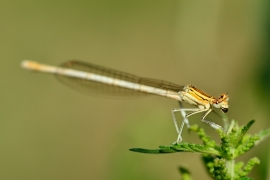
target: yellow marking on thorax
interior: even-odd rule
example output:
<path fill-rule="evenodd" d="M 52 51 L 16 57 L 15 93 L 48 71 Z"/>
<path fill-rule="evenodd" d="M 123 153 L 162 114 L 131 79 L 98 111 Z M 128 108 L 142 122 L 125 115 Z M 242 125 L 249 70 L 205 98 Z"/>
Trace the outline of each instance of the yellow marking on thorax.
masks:
<path fill-rule="evenodd" d="M 214 97 L 209 95 L 205 93 L 193 86 L 189 86 L 189 94 L 190 94 L 194 97 L 199 101 L 206 103 L 211 103 L 212 105 L 212 102 L 215 98 Z"/>

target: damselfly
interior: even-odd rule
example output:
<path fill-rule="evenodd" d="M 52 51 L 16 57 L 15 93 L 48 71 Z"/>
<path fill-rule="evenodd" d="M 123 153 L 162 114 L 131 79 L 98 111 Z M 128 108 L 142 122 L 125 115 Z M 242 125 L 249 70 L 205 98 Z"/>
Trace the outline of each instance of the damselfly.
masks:
<path fill-rule="evenodd" d="M 182 141 L 181 133 L 185 123 L 189 125 L 187 118 L 198 113 L 204 113 L 201 119 L 201 121 L 216 129 L 224 129 L 220 125 L 206 119 L 207 116 L 214 108 L 221 109 L 225 114 L 228 110 L 228 101 L 229 99 L 228 94 L 221 94 L 221 97 L 216 98 L 205 93 L 191 85 L 183 86 L 164 81 L 140 77 L 119 71 L 88 63 L 77 61 L 70 61 L 58 66 L 53 66 L 42 64 L 32 61 L 26 60 L 22 62 L 22 66 L 24 69 L 54 74 L 63 82 L 68 85 L 83 88 L 85 88 L 90 91 L 97 91 L 117 95 L 126 95 L 124 94 L 132 95 L 138 93 L 145 93 L 162 96 L 176 100 L 179 102 L 185 102 L 197 107 L 195 108 L 180 108 L 172 110 L 172 116 L 178 134 L 177 143 Z M 184 120 L 179 129 L 175 114 L 177 112 L 181 112 L 184 116 Z M 191 112 L 187 114 L 186 112 Z"/>

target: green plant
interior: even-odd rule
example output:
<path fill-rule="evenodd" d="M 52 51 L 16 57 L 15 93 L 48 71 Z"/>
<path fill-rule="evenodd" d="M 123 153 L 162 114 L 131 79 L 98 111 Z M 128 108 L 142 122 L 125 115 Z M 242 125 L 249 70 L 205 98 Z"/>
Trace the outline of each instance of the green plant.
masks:
<path fill-rule="evenodd" d="M 190 126 L 190 131 L 196 132 L 201 140 L 202 140 L 203 144 L 195 144 L 182 142 L 180 143 L 174 143 L 168 146 L 159 146 L 159 149 L 151 149 L 133 148 L 129 150 L 141 153 L 156 154 L 173 153 L 194 152 L 202 154 L 202 159 L 206 168 L 208 172 L 214 179 L 227 180 L 236 180 L 251 179 L 247 177 L 247 176 L 255 165 L 261 163 L 257 157 L 252 158 L 245 164 L 242 162 L 236 162 L 235 159 L 241 155 L 245 153 L 258 144 L 268 136 L 270 135 L 270 128 L 266 130 L 263 130 L 258 133 L 254 135 L 247 134 L 247 132 L 252 125 L 256 121 L 252 120 L 245 126 L 240 126 L 234 121 L 232 121 L 227 131 L 218 130 L 221 141 L 219 145 L 207 135 L 204 130 L 197 125 Z M 192 179 L 190 174 L 188 170 L 183 167 L 180 167 L 179 170 L 181 172 L 183 180 L 188 180 Z"/>

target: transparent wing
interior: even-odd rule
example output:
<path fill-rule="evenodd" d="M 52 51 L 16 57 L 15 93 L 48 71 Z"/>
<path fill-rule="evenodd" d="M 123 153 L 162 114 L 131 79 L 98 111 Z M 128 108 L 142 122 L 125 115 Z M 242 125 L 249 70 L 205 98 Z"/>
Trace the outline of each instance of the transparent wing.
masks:
<path fill-rule="evenodd" d="M 59 66 L 65 68 L 83 71 L 106 76 L 135 83 L 146 85 L 153 87 L 160 88 L 165 90 L 169 90 L 177 92 L 183 89 L 184 86 L 178 85 L 165 81 L 146 78 L 142 78 L 134 75 L 111 69 L 97 65 L 92 64 L 78 61 L 69 61 Z M 87 93 L 101 93 L 109 95 L 118 96 L 138 96 L 147 94 L 147 93 L 136 90 L 110 85 L 98 82 L 82 79 L 59 75 L 61 74 L 56 74 L 56 77 L 63 83 L 71 87 Z"/>

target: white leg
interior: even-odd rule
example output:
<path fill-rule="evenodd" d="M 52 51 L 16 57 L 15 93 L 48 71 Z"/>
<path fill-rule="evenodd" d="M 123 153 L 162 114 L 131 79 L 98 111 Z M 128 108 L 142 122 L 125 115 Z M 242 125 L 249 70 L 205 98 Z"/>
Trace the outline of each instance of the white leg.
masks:
<path fill-rule="evenodd" d="M 184 125 L 185 123 L 189 129 L 189 126 L 190 128 L 189 122 L 187 118 L 189 116 L 193 114 L 194 114 L 205 111 L 206 110 L 201 111 L 201 109 L 195 108 L 185 108 L 187 109 L 182 108 L 182 106 L 181 102 L 179 102 L 180 108 L 181 109 L 173 109 L 172 111 L 172 115 L 175 127 L 178 134 L 178 137 L 176 142 L 174 143 L 178 143 L 182 141 L 182 136 L 181 136 Z M 184 119 L 183 120 L 181 124 L 180 128 L 180 130 L 175 116 L 175 112 L 177 112 L 180 111 Z M 194 111 L 193 113 L 186 115 L 186 111 Z"/>
<path fill-rule="evenodd" d="M 172 115 L 175 127 L 178 134 L 177 141 L 174 143 L 178 143 L 182 141 L 182 136 L 181 136 L 184 125 L 185 123 L 188 127 L 188 128 L 190 127 L 189 122 L 187 118 L 198 113 L 205 112 L 206 110 L 206 112 L 202 117 L 201 121 L 207 124 L 213 128 L 216 129 L 222 129 L 224 132 L 224 129 L 220 125 L 213 122 L 205 119 L 208 114 L 212 111 L 212 109 L 208 109 L 190 108 L 182 108 L 182 106 L 181 102 L 179 102 L 180 108 L 178 109 L 173 109 L 172 111 Z M 180 112 L 184 119 L 181 124 L 180 129 L 179 127 L 176 118 L 175 114 L 176 112 Z M 191 113 L 187 114 L 186 113 L 187 111 L 191 111 Z"/>
<path fill-rule="evenodd" d="M 186 112 L 183 110 L 181 109 L 184 109 L 181 101 L 177 101 L 179 102 L 179 104 L 181 111 L 182 117 L 184 118 L 184 122 L 189 130 L 190 126 L 188 118 L 186 116 Z"/>
<path fill-rule="evenodd" d="M 203 116 L 201 120 L 203 122 L 207 124 L 213 128 L 216 129 L 222 129 L 224 132 L 224 128 L 223 130 L 222 126 L 220 126 L 220 125 L 213 122 L 205 119 L 205 118 L 212 110 L 213 109 L 209 109 Z"/>
<path fill-rule="evenodd" d="M 207 111 L 202 117 L 201 121 L 207 124 L 213 128 L 216 129 L 222 129 L 224 132 L 224 129 L 220 125 L 213 122 L 205 119 L 208 114 L 212 111 L 212 109 L 206 110 L 208 109 L 202 109 L 204 110 L 199 110 L 195 112 L 191 113 L 185 116 L 187 117 L 192 116 L 192 115 L 206 111 Z"/>
<path fill-rule="evenodd" d="M 175 116 L 175 112 L 178 112 L 174 110 L 176 109 L 173 109 L 172 112 L 172 116 L 176 130 L 178 135 L 177 140 L 177 141 L 173 143 L 173 144 L 177 143 L 176 144 L 182 141 L 182 136 L 181 136 L 184 125 L 185 124 L 187 124 L 188 129 L 190 127 L 188 119 L 186 117 L 186 112 L 183 110 L 182 109 L 183 107 L 181 102 L 179 100 L 179 104 L 181 111 L 180 109 L 183 118 L 184 118 L 181 124 L 180 129 L 179 128 L 176 117 Z"/>
<path fill-rule="evenodd" d="M 222 115 L 221 115 L 214 110 L 212 111 L 217 115 L 223 120 L 224 126 L 223 125 L 224 129 L 223 127 L 224 131 L 226 131 L 228 130 L 229 123 L 228 125 L 228 118 L 226 116 Z"/>
<path fill-rule="evenodd" d="M 184 119 L 181 124 L 180 129 L 179 128 L 176 117 L 175 118 L 175 114 L 176 110 L 175 112 L 173 108 L 172 112 L 172 116 L 175 127 L 178 135 L 177 140 L 177 141 L 172 144 L 177 144 L 182 141 L 182 137 L 181 135 L 185 122 L 186 117 L 184 115 L 183 117 Z"/>
<path fill-rule="evenodd" d="M 187 117 L 191 115 L 188 115 L 190 114 L 186 115 L 186 111 L 199 111 L 199 110 L 198 108 L 188 109 L 183 109 L 179 108 L 181 109 L 173 109 L 172 111 L 172 115 L 173 119 L 176 129 L 177 133 L 178 133 L 183 130 L 181 129 L 182 125 L 181 124 L 180 130 L 178 125 L 177 123 L 176 116 L 175 118 L 175 113 L 180 111 L 184 119 L 184 123 L 186 123 L 189 127 L 189 122 L 187 118 Z"/>

